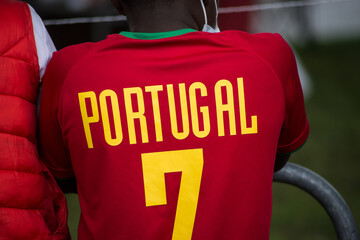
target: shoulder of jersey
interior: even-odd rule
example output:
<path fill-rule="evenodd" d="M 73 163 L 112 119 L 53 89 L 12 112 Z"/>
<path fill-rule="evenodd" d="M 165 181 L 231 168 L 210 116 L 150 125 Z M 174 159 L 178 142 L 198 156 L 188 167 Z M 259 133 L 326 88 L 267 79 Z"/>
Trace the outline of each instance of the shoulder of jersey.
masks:
<path fill-rule="evenodd" d="M 56 52 L 53 57 L 56 58 L 64 58 L 68 59 L 68 58 L 72 59 L 71 61 L 80 59 L 81 58 L 85 56 L 90 54 L 108 43 L 110 41 L 111 43 L 111 38 L 107 37 L 107 38 L 98 42 L 88 42 L 72 45 L 64 48 Z"/>
<path fill-rule="evenodd" d="M 54 53 L 51 59 L 47 68 L 48 69 L 53 67 L 51 66 L 56 66 L 57 71 L 61 69 L 61 71 L 67 71 L 73 67 L 79 60 L 91 53 L 95 43 L 81 43 L 83 44 L 78 44 L 69 46 L 62 49 Z"/>
<path fill-rule="evenodd" d="M 267 48 L 273 48 L 271 49 L 282 47 L 282 41 L 284 41 L 280 35 L 281 34 L 273 33 L 260 33 L 252 34 L 240 31 L 233 30 L 229 30 L 227 31 L 223 31 L 219 36 L 223 38 L 226 41 L 235 46 L 252 48 L 256 49 Z"/>
<path fill-rule="evenodd" d="M 288 61 L 292 55 L 292 51 L 290 47 L 280 34 L 274 33 L 263 33 L 251 34 L 239 31 L 234 31 L 224 31 L 220 36 L 231 45 L 231 47 L 242 49 L 252 53 L 256 55 L 272 65 L 275 63 L 284 62 Z"/>
<path fill-rule="evenodd" d="M 95 43 L 85 42 L 87 43 L 83 43 L 69 46 L 55 52 L 53 57 L 56 58 L 77 58 L 85 55 L 91 52 L 91 50 L 93 47 Z"/>

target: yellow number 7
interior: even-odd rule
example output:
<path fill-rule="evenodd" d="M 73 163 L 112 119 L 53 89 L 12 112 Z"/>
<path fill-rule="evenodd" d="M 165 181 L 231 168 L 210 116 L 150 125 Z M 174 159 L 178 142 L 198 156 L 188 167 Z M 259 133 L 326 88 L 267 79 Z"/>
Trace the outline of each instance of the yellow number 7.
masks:
<path fill-rule="evenodd" d="M 164 152 L 146 153 L 141 155 L 142 159 L 143 174 L 145 191 L 145 198 L 147 207 L 167 204 L 164 173 L 177 172 L 182 172 L 178 201 L 172 238 L 172 240 L 191 240 L 193 229 L 197 207 L 201 180 L 203 167 L 203 149 L 190 149 L 188 150 L 170 151 Z"/>

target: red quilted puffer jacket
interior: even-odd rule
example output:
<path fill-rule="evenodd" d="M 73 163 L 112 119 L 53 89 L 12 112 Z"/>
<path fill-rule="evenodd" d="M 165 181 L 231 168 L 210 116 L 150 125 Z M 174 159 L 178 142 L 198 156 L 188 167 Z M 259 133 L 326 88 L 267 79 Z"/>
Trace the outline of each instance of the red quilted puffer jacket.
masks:
<path fill-rule="evenodd" d="M 63 194 L 46 168 L 39 159 L 36 144 L 36 105 L 39 83 L 39 68 L 30 10 L 27 4 L 23 2 L 6 3 L 0 0 L 0 240 L 45 240 L 49 239 L 56 240 L 69 239 L 67 224 L 67 217 L 66 202 Z"/>

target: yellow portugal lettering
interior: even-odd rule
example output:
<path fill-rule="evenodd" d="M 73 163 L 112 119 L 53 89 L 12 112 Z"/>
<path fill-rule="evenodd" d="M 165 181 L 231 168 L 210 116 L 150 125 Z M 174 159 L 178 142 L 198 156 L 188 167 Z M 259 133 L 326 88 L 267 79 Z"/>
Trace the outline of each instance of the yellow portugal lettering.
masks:
<path fill-rule="evenodd" d="M 146 92 L 151 92 L 153 111 L 155 127 L 156 141 L 158 142 L 162 142 L 163 140 L 162 127 L 160 114 L 160 110 L 158 94 L 159 91 L 163 91 L 163 86 L 161 85 L 158 85 L 154 86 L 146 86 L 145 89 Z"/>
<path fill-rule="evenodd" d="M 209 107 L 205 106 L 200 107 L 200 112 L 202 113 L 203 119 L 204 130 L 200 132 L 199 125 L 198 108 L 197 104 L 196 95 L 196 90 L 198 89 L 200 90 L 200 94 L 203 98 L 203 96 L 207 96 L 207 91 L 206 87 L 203 83 L 199 82 L 196 82 L 192 84 L 191 85 L 189 89 L 190 106 L 192 123 L 193 131 L 194 135 L 200 138 L 205 138 L 203 137 L 209 136 L 208 135 L 210 131 L 210 126 Z"/>
<path fill-rule="evenodd" d="M 241 134 L 254 134 L 258 133 L 257 122 L 257 115 L 251 116 L 251 119 L 252 127 L 247 127 L 246 113 L 245 104 L 245 98 L 244 89 L 243 78 L 239 78 L 237 79 L 238 85 L 239 100 L 240 112 L 241 132 Z"/>
<path fill-rule="evenodd" d="M 181 140 L 186 138 L 189 134 L 189 123 L 188 112 L 187 101 L 185 85 L 184 83 L 180 83 L 179 86 L 180 100 L 181 112 L 183 128 L 183 132 L 179 132 L 178 129 L 175 100 L 173 86 L 172 84 L 167 85 L 168 98 L 170 115 L 172 133 L 175 138 Z"/>
<path fill-rule="evenodd" d="M 79 102 L 80 110 L 82 118 L 85 135 L 87 142 L 88 147 L 89 149 L 93 148 L 93 144 L 90 127 L 90 123 L 94 123 L 99 121 L 99 113 L 97 101 L 95 92 L 91 91 L 87 92 L 84 92 L 78 93 Z M 90 99 L 90 103 L 92 111 L 92 116 L 89 116 L 88 113 L 86 105 L 86 98 Z"/>
<path fill-rule="evenodd" d="M 174 226 L 173 231 L 172 240 L 191 240 L 193 231 L 198 201 L 203 168 L 204 161 L 202 149 L 191 149 L 187 150 L 160 152 L 141 154 L 142 162 L 146 206 L 149 207 L 167 204 L 165 182 L 165 173 L 180 172 L 182 173 L 179 192 Z"/>
<path fill-rule="evenodd" d="M 230 135 L 236 135 L 236 125 L 235 116 L 234 99 L 233 88 L 231 82 L 225 79 L 218 81 L 215 86 L 215 87 L 216 109 L 217 113 L 218 136 L 223 136 L 225 135 L 224 130 L 224 112 L 228 112 L 229 118 Z M 226 99 L 227 104 L 223 103 L 223 98 L 221 89 L 223 88 L 221 87 L 225 87 L 226 91 L 226 95 L 227 101 Z"/>
<path fill-rule="evenodd" d="M 105 90 L 100 93 L 99 100 L 103 126 L 104 134 L 105 139 L 108 144 L 112 146 L 116 146 L 120 144 L 123 140 L 123 136 L 120 116 L 118 99 L 116 93 L 112 90 Z M 110 123 L 108 112 L 108 108 L 106 98 L 110 98 L 111 105 L 112 109 L 113 117 L 115 132 L 115 138 L 112 138 L 111 134 Z"/>
<path fill-rule="evenodd" d="M 139 119 L 142 139 L 142 143 L 147 143 L 149 142 L 148 135 L 146 117 L 144 116 L 145 112 L 144 99 L 142 89 L 140 87 L 136 87 L 132 88 L 123 88 L 125 104 L 127 119 L 129 136 L 129 140 L 130 144 L 137 144 L 136 139 L 135 122 L 134 124 L 135 119 Z M 137 98 L 138 106 L 138 112 L 134 112 L 133 107 L 131 96 L 133 94 L 135 94 Z"/>

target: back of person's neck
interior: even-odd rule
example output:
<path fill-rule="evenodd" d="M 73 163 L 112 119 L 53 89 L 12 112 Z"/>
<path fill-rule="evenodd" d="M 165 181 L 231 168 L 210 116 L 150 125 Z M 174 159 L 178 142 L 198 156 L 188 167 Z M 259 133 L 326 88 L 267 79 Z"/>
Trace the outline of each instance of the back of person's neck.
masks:
<path fill-rule="evenodd" d="M 128 22 L 130 31 L 133 32 L 152 33 L 173 31 L 183 29 L 190 29 L 199 30 L 199 27 L 195 20 L 190 16 L 176 14 L 176 13 L 172 14 L 168 12 L 166 13 L 162 12 L 161 14 L 153 12 L 154 13 L 145 13 L 140 15 L 132 16 L 128 16 Z"/>

